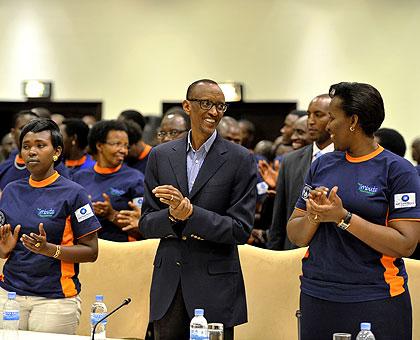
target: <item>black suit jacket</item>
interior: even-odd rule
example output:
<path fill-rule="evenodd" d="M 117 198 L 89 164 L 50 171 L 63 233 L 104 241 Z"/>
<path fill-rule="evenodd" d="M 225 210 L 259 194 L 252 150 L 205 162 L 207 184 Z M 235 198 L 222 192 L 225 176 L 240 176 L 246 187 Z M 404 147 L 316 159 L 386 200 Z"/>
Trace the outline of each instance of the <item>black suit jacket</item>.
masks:
<path fill-rule="evenodd" d="M 283 158 L 279 171 L 276 189 L 276 194 L 273 209 L 273 215 L 269 238 L 269 249 L 278 250 L 284 250 L 298 248 L 291 243 L 287 236 L 286 227 L 288 220 L 293 212 L 296 203 L 298 199 L 306 177 L 311 165 L 312 159 L 313 146 L 312 144 L 287 154 Z"/>
<path fill-rule="evenodd" d="M 155 259 L 151 291 L 150 321 L 158 320 L 163 317 L 171 303 L 180 281 L 183 295 L 188 314 L 192 317 L 195 308 L 204 308 L 207 322 L 222 322 L 227 328 L 247 322 L 247 314 L 244 284 L 239 259 L 237 245 L 247 242 L 252 228 L 256 201 L 256 168 L 254 156 L 245 148 L 217 136 L 203 163 L 191 192 L 188 193 L 186 160 L 187 136 L 181 139 L 166 143 L 152 149 L 148 162 L 145 179 L 145 191 L 139 230 L 145 238 L 161 238 Z M 154 187 L 167 184 L 176 187 L 190 200 L 194 207 L 193 215 L 186 221 L 174 223 L 169 220 L 168 206 L 160 202 L 151 192 Z"/>

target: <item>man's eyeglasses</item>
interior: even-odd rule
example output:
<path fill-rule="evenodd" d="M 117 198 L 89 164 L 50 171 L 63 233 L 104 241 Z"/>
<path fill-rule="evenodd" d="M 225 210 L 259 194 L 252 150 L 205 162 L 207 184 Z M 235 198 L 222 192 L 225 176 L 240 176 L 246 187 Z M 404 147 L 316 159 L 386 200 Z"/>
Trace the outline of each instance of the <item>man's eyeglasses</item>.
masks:
<path fill-rule="evenodd" d="M 128 152 L 131 148 L 131 146 L 126 144 L 123 144 L 119 142 L 104 142 L 104 143 L 109 145 L 114 146 L 118 149 L 126 149 Z"/>
<path fill-rule="evenodd" d="M 220 113 L 225 113 L 229 105 L 225 103 L 215 103 L 209 100 L 201 99 L 188 99 L 186 100 L 199 102 L 200 106 L 201 109 L 204 110 L 208 111 L 209 110 L 214 106 L 215 106 L 217 112 Z"/>
<path fill-rule="evenodd" d="M 166 136 L 171 137 L 173 138 L 178 136 L 180 134 L 189 130 L 177 130 L 175 129 L 168 132 L 160 131 L 157 133 L 157 137 L 160 139 L 162 139 L 166 137 Z"/>

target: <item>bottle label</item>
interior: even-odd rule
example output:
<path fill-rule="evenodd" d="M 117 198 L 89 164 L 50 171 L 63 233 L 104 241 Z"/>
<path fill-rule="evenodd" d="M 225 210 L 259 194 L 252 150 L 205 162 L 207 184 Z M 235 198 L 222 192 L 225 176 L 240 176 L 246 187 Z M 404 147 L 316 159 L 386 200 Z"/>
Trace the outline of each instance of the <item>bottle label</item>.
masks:
<path fill-rule="evenodd" d="M 104 313 L 91 313 L 91 323 L 96 323 L 102 318 L 108 314 Z M 107 323 L 107 319 L 103 319 L 105 320 L 101 321 L 101 324 L 105 324 Z"/>
<path fill-rule="evenodd" d="M 6 321 L 14 321 L 19 320 L 19 310 L 4 310 L 3 313 L 3 320 Z"/>
<path fill-rule="evenodd" d="M 208 334 L 207 329 L 190 329 L 190 340 L 206 340 L 208 339 L 207 332 Z"/>

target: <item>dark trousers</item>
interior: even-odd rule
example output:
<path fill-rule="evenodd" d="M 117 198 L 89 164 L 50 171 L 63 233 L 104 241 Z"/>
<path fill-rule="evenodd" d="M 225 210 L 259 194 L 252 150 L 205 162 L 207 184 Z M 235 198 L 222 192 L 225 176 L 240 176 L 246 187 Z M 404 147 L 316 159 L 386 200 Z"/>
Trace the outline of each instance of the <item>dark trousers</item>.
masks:
<path fill-rule="evenodd" d="M 302 324 L 302 340 L 319 340 L 332 339 L 333 333 L 351 333 L 354 340 L 360 330 L 360 322 L 370 322 L 372 331 L 376 339 L 381 340 L 412 340 L 412 311 L 410 297 L 408 290 L 406 292 L 395 297 L 365 302 L 349 303 L 333 302 L 320 299 L 301 293 L 300 298 L 300 309 L 302 313 L 301 326 Z"/>
<path fill-rule="evenodd" d="M 179 284 L 173 300 L 168 310 L 162 319 L 153 322 L 154 328 L 155 340 L 189 340 L 189 325 L 191 321 L 186 309 L 182 294 L 181 284 Z M 234 336 L 234 328 L 232 327 L 224 329 L 224 340 L 233 340 Z"/>

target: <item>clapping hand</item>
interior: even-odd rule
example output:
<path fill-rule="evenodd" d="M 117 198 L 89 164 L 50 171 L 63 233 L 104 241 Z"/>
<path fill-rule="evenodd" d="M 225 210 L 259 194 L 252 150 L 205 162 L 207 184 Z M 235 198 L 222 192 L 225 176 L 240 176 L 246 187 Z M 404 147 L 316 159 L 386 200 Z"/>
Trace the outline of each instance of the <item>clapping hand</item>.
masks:
<path fill-rule="evenodd" d="M 308 212 L 314 220 L 321 222 L 338 222 L 346 215 L 346 211 L 343 207 L 342 202 L 340 198 L 337 194 L 338 186 L 334 186 L 331 190 L 329 196 L 327 196 L 329 189 L 325 187 L 318 187 L 311 191 L 308 198 L 306 202 L 306 207 Z"/>
<path fill-rule="evenodd" d="M 21 228 L 20 224 L 16 226 L 14 231 L 12 235 L 11 229 L 11 225 L 10 224 L 6 224 L 0 227 L 0 248 L 1 256 L 2 258 L 6 258 L 14 248 L 16 245 L 18 238 L 19 232 Z"/>
<path fill-rule="evenodd" d="M 158 186 L 153 189 L 152 192 L 160 201 L 169 206 L 169 212 L 171 216 L 178 220 L 184 221 L 190 217 L 193 211 L 193 206 L 187 197 L 184 197 L 180 191 L 176 188 L 171 185 L 161 185 L 163 186 Z"/>

